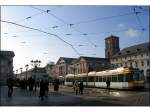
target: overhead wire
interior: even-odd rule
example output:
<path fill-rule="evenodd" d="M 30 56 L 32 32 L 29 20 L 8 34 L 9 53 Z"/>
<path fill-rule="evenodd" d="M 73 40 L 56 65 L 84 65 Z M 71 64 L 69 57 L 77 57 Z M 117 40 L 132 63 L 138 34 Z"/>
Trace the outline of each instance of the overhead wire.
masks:
<path fill-rule="evenodd" d="M 125 16 L 132 15 L 135 13 L 133 12 L 127 12 L 129 13 L 120 14 L 109 16 L 96 18 L 88 20 L 80 21 L 72 23 L 74 26 L 76 25 L 88 23 L 95 22 L 99 21 L 104 20 L 115 18 Z M 61 26 L 55 25 L 58 27 L 56 28 L 61 27 L 65 26 L 65 24 L 63 25 L 59 25 Z"/>
<path fill-rule="evenodd" d="M 36 7 L 30 6 L 32 8 L 36 9 L 40 11 L 45 12 L 48 14 L 49 14 L 56 19 L 69 26 L 74 30 L 77 32 L 84 34 L 85 33 L 83 33 L 75 28 L 74 26 L 73 28 L 74 24 L 70 24 L 65 21 L 62 19 L 53 14 L 42 9 Z M 86 36 L 88 35 L 84 35 L 89 42 L 92 46 L 96 47 L 96 45 Z"/>
<path fill-rule="evenodd" d="M 101 20 L 112 19 L 113 18 L 125 16 L 129 15 L 136 14 L 137 18 L 143 31 L 145 30 L 144 27 L 143 27 L 141 22 L 138 16 L 137 15 L 138 14 L 143 12 L 135 11 L 137 12 L 133 11 L 135 12 L 131 12 L 123 14 L 116 15 L 105 17 L 93 19 L 90 20 L 77 22 L 72 24 L 68 24 L 67 22 L 62 19 L 51 13 L 47 12 L 47 14 L 49 14 L 54 17 L 54 18 L 58 20 L 67 25 L 68 25 L 73 29 L 81 34 L 86 37 L 86 39 L 92 44 L 90 45 L 94 45 L 95 49 L 96 49 L 97 46 L 90 40 L 87 33 L 84 33 L 75 28 L 74 25 L 80 24 L 93 22 Z M 39 8 L 33 7 L 31 7 L 40 11 L 46 12 L 45 11 Z M 53 28 L 57 28 L 60 26 L 55 27 L 57 26 L 53 27 Z M 62 24 L 61 26 L 63 26 Z M 70 35 L 69 33 L 68 35 Z"/>
<path fill-rule="evenodd" d="M 137 11 L 135 7 L 133 7 L 133 11 L 138 22 L 140 27 L 142 27 L 140 28 L 144 30 L 144 28 L 140 19 L 138 15 L 142 12 Z"/>
<path fill-rule="evenodd" d="M 51 35 L 57 38 L 68 45 L 80 56 L 80 54 L 75 48 L 73 45 L 66 41 L 56 34 L 50 33 L 39 29 L 27 26 L 19 24 L 14 22 L 2 20 L 0 20 L 2 22 L 15 25 L 18 26 L 28 29 L 36 31 L 50 35 Z"/>
<path fill-rule="evenodd" d="M 41 13 L 36 13 L 32 15 L 26 17 L 26 18 L 16 21 L 16 23 L 29 19 L 30 19 L 36 16 L 43 14 L 45 12 L 39 12 Z M 57 5 L 57 7 L 47 10 L 47 12 L 55 10 L 61 6 L 58 7 Z"/>

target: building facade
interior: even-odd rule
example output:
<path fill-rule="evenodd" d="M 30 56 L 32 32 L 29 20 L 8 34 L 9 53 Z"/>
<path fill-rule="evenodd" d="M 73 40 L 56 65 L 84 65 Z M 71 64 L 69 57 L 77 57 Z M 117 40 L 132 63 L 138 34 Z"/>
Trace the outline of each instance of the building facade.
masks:
<path fill-rule="evenodd" d="M 104 70 L 109 68 L 110 64 L 110 63 L 109 59 L 104 58 L 90 57 L 86 57 L 82 56 L 78 58 L 72 58 L 60 57 L 55 66 L 54 66 L 48 71 L 49 75 L 56 77 L 62 76 L 65 77 L 65 75 L 70 74 L 75 74 L 86 73 L 92 71 L 99 71 Z"/>
<path fill-rule="evenodd" d="M 92 57 L 88 57 L 83 56 L 79 57 L 75 62 L 74 60 L 68 67 L 69 72 L 67 73 L 72 74 L 76 74 L 85 73 L 93 71 L 100 71 L 108 69 L 110 65 L 109 59 L 104 58 Z"/>
<path fill-rule="evenodd" d="M 33 68 L 27 71 L 23 71 L 22 73 L 18 74 L 17 73 L 17 78 L 21 80 L 26 79 L 27 80 L 31 77 L 38 81 L 40 81 L 42 79 L 48 79 L 48 75 L 45 67 L 41 68 L 43 67 L 37 67 L 39 68 L 34 69 L 36 68 Z"/>
<path fill-rule="evenodd" d="M 63 76 L 63 77 L 67 74 L 68 74 L 70 70 L 68 69 L 70 69 L 69 66 L 73 61 L 78 60 L 76 58 L 72 58 L 60 57 L 55 66 L 55 74 L 58 78 L 58 76 Z"/>
<path fill-rule="evenodd" d="M 0 51 L 0 85 L 6 85 L 7 78 L 10 77 L 14 77 L 13 70 L 13 58 L 15 55 L 13 51 Z"/>
<path fill-rule="evenodd" d="M 54 78 L 56 78 L 56 68 L 55 64 L 51 64 L 50 66 L 49 63 L 46 67 L 47 75 L 48 73 L 49 77 Z"/>
<path fill-rule="evenodd" d="M 145 82 L 150 82 L 150 44 L 148 41 L 147 43 L 143 43 L 138 45 L 131 46 L 123 49 L 111 58 L 111 63 L 115 65 L 115 66 L 122 67 L 120 66 L 127 67 L 137 68 L 143 71 L 145 79 Z"/>

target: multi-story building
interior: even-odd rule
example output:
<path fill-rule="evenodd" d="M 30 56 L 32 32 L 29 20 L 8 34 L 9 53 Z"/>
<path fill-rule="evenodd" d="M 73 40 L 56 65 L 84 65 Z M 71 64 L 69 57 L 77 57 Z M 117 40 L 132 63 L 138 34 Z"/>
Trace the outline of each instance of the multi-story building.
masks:
<path fill-rule="evenodd" d="M 150 82 L 150 42 L 143 43 L 141 44 L 135 45 L 125 48 L 121 50 L 118 49 L 119 43 L 117 37 L 115 40 L 114 37 L 110 36 L 109 38 L 105 39 L 106 42 L 104 43 L 109 44 L 111 45 L 105 45 L 107 46 L 106 49 L 106 53 L 108 58 L 110 58 L 111 65 L 112 64 L 116 67 L 128 67 L 137 68 L 144 72 L 145 82 L 149 82 Z M 114 53 L 116 54 L 114 54 L 113 51 L 117 51 L 119 51 Z M 117 44 L 118 45 L 113 45 L 113 44 Z M 107 51 L 110 51 L 108 54 Z M 112 47 L 107 47 L 110 46 Z M 118 47 L 113 47 L 116 46 Z M 117 43 L 116 41 L 117 39 Z M 111 55 L 112 53 L 113 55 Z M 146 84 L 148 83 L 144 83 Z M 107 42 L 108 41 L 110 42 Z"/>
<path fill-rule="evenodd" d="M 46 67 L 47 75 L 48 73 L 49 77 L 54 78 L 56 78 L 56 67 L 54 63 L 52 64 L 47 64 Z"/>
<path fill-rule="evenodd" d="M 136 45 L 122 49 L 122 50 L 111 58 L 111 63 L 117 66 L 129 67 L 136 68 L 140 68 L 138 69 L 143 70 L 145 78 L 145 81 L 149 81 L 148 80 L 150 81 L 150 51 L 149 53 L 150 47 L 150 43 L 146 42 L 148 43 L 144 43 L 142 44 Z"/>
<path fill-rule="evenodd" d="M 83 56 L 79 57 L 76 61 L 73 61 L 68 67 L 70 68 L 68 68 L 69 70 L 69 74 L 75 74 L 86 73 L 92 71 L 99 71 L 108 69 L 110 65 L 109 60 L 109 59 L 104 58 L 92 57 L 88 57 Z"/>
<path fill-rule="evenodd" d="M 34 69 L 36 68 L 33 68 L 27 71 L 23 71 L 22 73 L 18 74 L 17 73 L 17 78 L 21 80 L 26 79 L 28 80 L 30 77 L 34 78 L 35 80 L 48 79 L 48 75 L 46 71 L 46 68 L 45 67 L 41 68 L 43 67 L 37 67 L 39 68 Z"/>
<path fill-rule="evenodd" d="M 72 58 L 60 57 L 55 66 L 55 72 L 56 74 L 54 75 L 59 76 L 63 76 L 64 77 L 67 73 L 68 75 L 69 67 L 68 66 L 74 61 L 78 59 L 74 58 Z"/>
<path fill-rule="evenodd" d="M 6 83 L 7 78 L 9 77 L 13 77 L 14 76 L 13 71 L 13 58 L 15 55 L 13 51 L 0 51 L 0 85 L 5 85 Z"/>
<path fill-rule="evenodd" d="M 55 66 L 54 66 L 50 69 L 49 70 L 49 75 L 57 77 L 59 76 L 63 76 L 63 77 L 68 74 L 73 74 L 86 73 L 92 71 L 99 71 L 104 70 L 109 68 L 110 64 L 109 59 L 104 58 L 92 57 L 88 57 L 82 56 L 78 58 L 72 58 L 60 57 Z"/>

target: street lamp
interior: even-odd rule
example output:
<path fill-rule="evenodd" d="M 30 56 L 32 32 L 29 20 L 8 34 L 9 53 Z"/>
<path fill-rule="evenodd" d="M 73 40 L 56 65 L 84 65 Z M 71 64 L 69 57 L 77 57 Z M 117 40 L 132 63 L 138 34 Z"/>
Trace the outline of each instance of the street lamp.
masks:
<path fill-rule="evenodd" d="M 29 65 L 27 64 L 25 65 L 26 69 L 26 81 L 27 79 L 27 73 Z"/>
<path fill-rule="evenodd" d="M 36 81 L 36 73 L 37 67 L 39 67 L 41 63 L 41 61 L 39 60 L 31 60 L 31 64 L 34 68 L 34 74 L 35 72 L 34 77 Z"/>

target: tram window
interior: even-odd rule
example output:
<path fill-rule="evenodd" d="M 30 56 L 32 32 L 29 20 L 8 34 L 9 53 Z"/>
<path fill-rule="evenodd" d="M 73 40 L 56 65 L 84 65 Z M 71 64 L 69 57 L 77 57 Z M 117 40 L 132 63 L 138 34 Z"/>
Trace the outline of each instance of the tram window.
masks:
<path fill-rule="evenodd" d="M 112 82 L 117 82 L 117 76 L 112 76 Z"/>
<path fill-rule="evenodd" d="M 124 79 L 123 75 L 118 75 L 118 82 L 123 82 L 124 80 L 122 79 Z"/>
<path fill-rule="evenodd" d="M 133 77 L 132 74 L 129 74 L 125 76 L 125 81 L 128 82 L 129 82 L 133 81 Z"/>
<path fill-rule="evenodd" d="M 138 81 L 140 77 L 139 78 L 139 73 L 134 73 L 133 78 L 134 81 Z"/>
<path fill-rule="evenodd" d="M 99 80 L 99 82 L 102 82 L 102 77 L 100 75 Z"/>
<path fill-rule="evenodd" d="M 99 77 L 97 75 L 96 80 L 96 82 L 99 82 Z"/>
<path fill-rule="evenodd" d="M 106 82 L 107 80 L 107 78 L 105 77 L 103 77 L 103 82 Z"/>
<path fill-rule="evenodd" d="M 94 82 L 94 77 L 88 77 L 88 81 L 90 82 Z"/>
<path fill-rule="evenodd" d="M 83 82 L 86 82 L 87 81 L 87 77 L 83 77 Z"/>
<path fill-rule="evenodd" d="M 109 77 L 111 76 L 107 77 L 107 80 L 111 81 L 111 77 Z"/>

